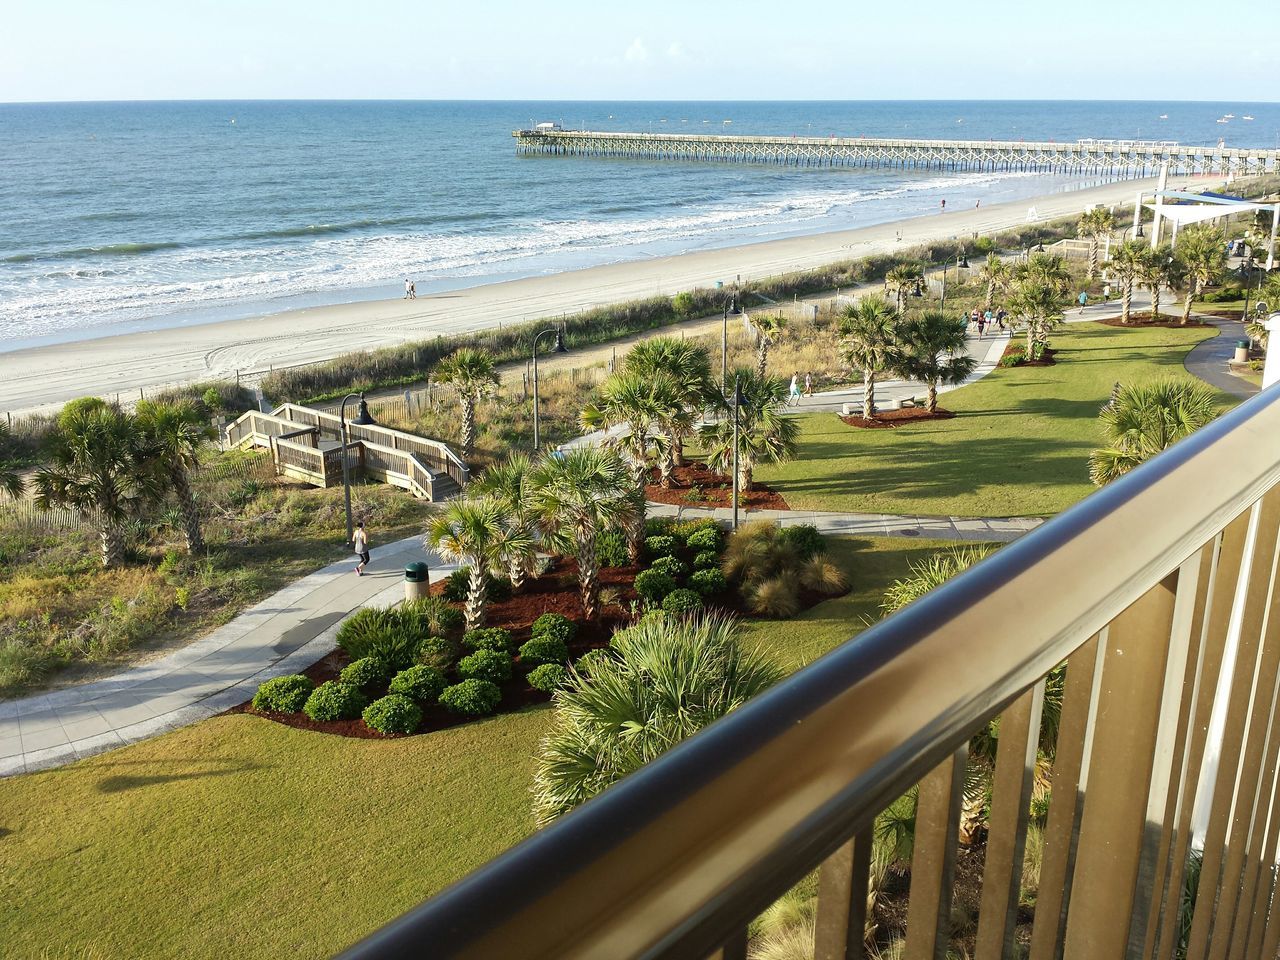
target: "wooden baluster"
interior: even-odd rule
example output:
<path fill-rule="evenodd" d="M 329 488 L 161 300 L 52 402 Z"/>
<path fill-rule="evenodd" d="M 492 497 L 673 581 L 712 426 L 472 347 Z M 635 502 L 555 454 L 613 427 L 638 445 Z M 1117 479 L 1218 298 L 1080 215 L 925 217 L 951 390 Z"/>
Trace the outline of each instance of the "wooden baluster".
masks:
<path fill-rule="evenodd" d="M 917 807 L 906 942 L 904 960 L 944 960 L 947 952 L 950 929 L 950 913 L 964 778 L 968 749 L 967 743 L 936 768 L 920 783 Z"/>
<path fill-rule="evenodd" d="M 819 886 L 815 936 L 815 960 L 863 960 L 865 953 L 864 939 L 867 914 L 870 861 L 873 843 L 872 832 L 869 827 L 840 848 L 824 862 L 819 872 Z"/>

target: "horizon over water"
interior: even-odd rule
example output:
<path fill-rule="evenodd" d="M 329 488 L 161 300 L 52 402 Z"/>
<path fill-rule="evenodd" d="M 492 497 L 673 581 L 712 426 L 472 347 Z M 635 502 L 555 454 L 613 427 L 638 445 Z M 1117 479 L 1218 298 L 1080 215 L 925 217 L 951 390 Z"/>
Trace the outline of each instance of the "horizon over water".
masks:
<path fill-rule="evenodd" d="M 45 343 L 273 313 L 289 308 L 400 296 L 405 276 L 414 278 L 420 293 L 623 261 L 850 228 L 936 212 L 942 198 L 955 210 L 1104 182 L 1097 176 L 864 169 L 516 156 L 510 130 L 550 119 L 573 128 L 666 132 L 981 139 L 1136 138 L 1280 147 L 1280 105 L 1258 103 L 1045 101 L 600 102 L 436 101 L 189 101 L 0 104 L 0 209 L 0 351 Z M 1237 114 L 1228 125 L 1214 122 L 1225 113 Z"/>

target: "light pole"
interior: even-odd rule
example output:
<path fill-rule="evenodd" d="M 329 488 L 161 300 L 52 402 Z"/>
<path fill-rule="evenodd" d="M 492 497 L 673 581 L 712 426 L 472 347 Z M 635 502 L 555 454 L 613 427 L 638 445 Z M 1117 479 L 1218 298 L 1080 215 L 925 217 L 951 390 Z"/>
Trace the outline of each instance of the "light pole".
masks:
<path fill-rule="evenodd" d="M 727 389 L 727 322 L 731 305 L 726 301 L 723 314 L 722 339 L 722 392 Z"/>
<path fill-rule="evenodd" d="M 735 376 L 733 400 L 733 440 L 732 463 L 732 493 L 733 529 L 737 531 L 739 523 L 739 469 L 738 465 L 739 457 L 739 409 L 743 399 L 741 393 L 739 379 Z"/>
<path fill-rule="evenodd" d="M 538 360 L 537 349 L 538 341 L 547 334 L 554 334 L 555 340 L 551 353 L 565 354 L 567 350 L 563 342 L 563 334 L 559 327 L 545 329 L 534 337 L 532 352 L 533 395 L 533 443 L 535 452 L 540 448 L 539 402 L 538 385 Z"/>
<path fill-rule="evenodd" d="M 353 399 L 358 400 L 359 404 L 356 417 L 349 422 L 358 425 L 372 425 L 376 423 L 369 411 L 363 392 L 349 394 L 343 398 L 340 409 L 343 478 L 347 544 L 351 545 L 353 532 L 349 475 L 348 450 L 349 440 L 345 412 L 347 403 Z"/>
<path fill-rule="evenodd" d="M 947 276 L 947 270 L 952 260 L 949 259 L 944 262 L 940 307 L 940 311 L 945 311 L 946 284 Z M 962 245 L 960 252 L 954 260 L 958 270 L 962 268 L 969 269 L 970 265 L 967 259 L 967 255 Z"/>

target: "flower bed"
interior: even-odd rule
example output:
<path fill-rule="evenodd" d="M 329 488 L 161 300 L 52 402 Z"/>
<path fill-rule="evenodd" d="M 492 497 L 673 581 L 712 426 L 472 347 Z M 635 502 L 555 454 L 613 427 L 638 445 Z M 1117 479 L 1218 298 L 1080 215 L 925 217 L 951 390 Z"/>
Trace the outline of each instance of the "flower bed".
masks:
<path fill-rule="evenodd" d="M 683 506 L 723 507 L 732 505 L 732 484 L 730 478 L 714 471 L 704 464 L 692 461 L 673 470 L 671 487 L 665 488 L 659 484 L 659 471 L 651 471 L 651 482 L 646 487 L 647 501 Z M 739 491 L 739 508 L 785 510 L 791 509 L 782 495 L 765 485 L 754 482 L 752 491 Z"/>
<path fill-rule="evenodd" d="M 1130 313 L 1129 323 L 1123 323 L 1119 317 L 1108 318 L 1095 321 L 1101 324 L 1114 327 L 1131 328 L 1135 327 L 1180 329 L 1209 327 L 1213 325 L 1193 318 L 1188 320 L 1185 324 L 1181 322 L 1180 317 L 1172 317 L 1162 312 L 1158 318 L 1153 318 L 1149 311 Z M 1239 319 L 1237 314 L 1234 319 Z"/>
<path fill-rule="evenodd" d="M 939 407 L 931 413 L 924 407 L 920 406 L 880 412 L 871 420 L 858 415 L 839 416 L 841 420 L 849 426 L 866 429 L 890 429 L 921 421 L 952 419 L 956 415 L 952 412 Z"/>

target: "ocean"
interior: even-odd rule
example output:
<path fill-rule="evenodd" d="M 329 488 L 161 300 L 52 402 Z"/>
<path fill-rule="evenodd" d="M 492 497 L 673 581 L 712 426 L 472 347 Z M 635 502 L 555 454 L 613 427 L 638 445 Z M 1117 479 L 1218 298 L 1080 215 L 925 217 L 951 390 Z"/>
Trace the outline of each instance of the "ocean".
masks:
<path fill-rule="evenodd" d="M 491 281 L 859 226 L 933 212 L 945 198 L 953 210 L 1099 183 L 1071 176 L 843 169 L 516 156 L 511 131 L 543 120 L 596 130 L 1017 139 L 1138 138 L 1280 147 L 1280 104 L 1119 102 L 588 102 L 204 102 L 0 104 L 0 350 L 113 333 L 251 316 L 297 307 L 397 296 L 410 276 L 421 294 Z M 1227 112 L 1237 115 L 1228 126 L 1215 121 Z"/>

